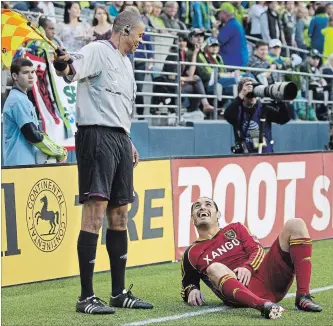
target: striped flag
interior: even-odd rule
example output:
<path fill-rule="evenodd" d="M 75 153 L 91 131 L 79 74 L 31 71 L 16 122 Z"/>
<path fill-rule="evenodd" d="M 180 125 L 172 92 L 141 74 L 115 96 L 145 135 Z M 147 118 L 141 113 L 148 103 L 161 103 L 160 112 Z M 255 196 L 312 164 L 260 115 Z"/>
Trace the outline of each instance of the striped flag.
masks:
<path fill-rule="evenodd" d="M 16 52 L 22 45 L 24 43 L 31 39 L 38 40 L 42 40 L 42 37 L 37 34 L 34 30 L 27 25 L 27 19 L 22 15 L 16 12 L 12 11 L 8 9 L 2 9 L 1 12 L 1 50 L 2 54 L 1 56 L 1 60 L 4 66 L 9 68 L 11 66 L 12 60 Z"/>

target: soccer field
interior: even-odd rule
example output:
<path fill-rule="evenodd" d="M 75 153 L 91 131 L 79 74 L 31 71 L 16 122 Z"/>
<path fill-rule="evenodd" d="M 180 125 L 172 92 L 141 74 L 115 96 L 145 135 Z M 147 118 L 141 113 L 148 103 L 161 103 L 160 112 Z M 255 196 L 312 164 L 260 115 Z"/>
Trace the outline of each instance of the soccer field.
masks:
<path fill-rule="evenodd" d="M 48 325 L 52 326 L 61 325 L 133 325 L 216 325 L 266 325 L 272 323 L 282 325 L 333 325 L 333 319 L 333 239 L 313 243 L 313 268 L 311 288 L 315 290 L 314 300 L 323 306 L 323 313 L 306 313 L 294 311 L 294 297 L 295 283 L 288 296 L 281 304 L 287 309 L 281 320 L 270 321 L 261 318 L 259 312 L 251 309 L 226 309 L 205 285 L 202 289 L 206 298 L 206 304 L 201 307 L 189 307 L 182 300 L 180 296 L 180 263 L 170 263 L 127 270 L 127 284 L 134 283 L 133 293 L 153 303 L 155 309 L 144 311 L 118 309 L 116 314 L 105 316 L 86 315 L 75 313 L 75 306 L 76 300 L 79 293 L 79 277 L 73 278 L 12 287 L 2 289 L 2 325 Z M 110 289 L 110 273 L 101 273 L 94 276 L 95 291 L 97 295 L 106 301 L 109 301 Z"/>

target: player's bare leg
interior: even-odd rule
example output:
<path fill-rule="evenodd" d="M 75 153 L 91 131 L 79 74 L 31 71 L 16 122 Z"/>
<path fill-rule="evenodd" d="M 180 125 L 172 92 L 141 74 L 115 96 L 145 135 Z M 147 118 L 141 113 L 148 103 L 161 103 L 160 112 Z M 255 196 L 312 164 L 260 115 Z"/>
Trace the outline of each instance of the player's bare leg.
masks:
<path fill-rule="evenodd" d="M 121 206 L 109 206 L 106 210 L 108 226 L 106 236 L 106 245 L 110 261 L 112 285 L 112 294 L 110 300 L 110 306 L 123 308 L 144 309 L 149 309 L 153 308 L 153 305 L 134 296 L 131 291 L 132 285 L 130 286 L 129 290 L 125 291 L 125 271 L 127 259 L 128 240 L 127 235 L 128 209 L 128 205 Z"/>
<path fill-rule="evenodd" d="M 310 282 L 312 269 L 312 265 L 311 261 L 312 257 L 312 246 L 311 239 L 304 220 L 299 218 L 294 218 L 286 222 L 282 231 L 279 237 L 279 241 L 281 249 L 286 252 L 289 252 L 291 259 L 293 263 L 296 276 L 297 288 L 295 307 L 298 310 L 313 312 L 318 312 L 323 311 L 321 307 L 313 302 L 310 293 Z"/>
<path fill-rule="evenodd" d="M 249 307 L 253 308 L 260 311 L 265 318 L 270 319 L 275 319 L 280 318 L 284 309 L 280 306 L 269 301 L 261 298 L 257 296 L 244 286 L 241 282 L 237 280 L 235 273 L 226 266 L 220 263 L 213 263 L 208 267 L 206 271 L 215 288 L 218 289 L 225 298 L 232 303 Z"/>
<path fill-rule="evenodd" d="M 90 314 L 111 314 L 115 312 L 115 309 L 106 305 L 103 301 L 94 295 L 93 286 L 93 277 L 99 231 L 102 225 L 104 215 L 108 202 L 97 197 L 96 198 L 92 198 L 84 203 L 82 224 L 77 246 L 80 271 L 81 289 L 81 295 L 76 305 L 76 311 L 78 312 Z"/>

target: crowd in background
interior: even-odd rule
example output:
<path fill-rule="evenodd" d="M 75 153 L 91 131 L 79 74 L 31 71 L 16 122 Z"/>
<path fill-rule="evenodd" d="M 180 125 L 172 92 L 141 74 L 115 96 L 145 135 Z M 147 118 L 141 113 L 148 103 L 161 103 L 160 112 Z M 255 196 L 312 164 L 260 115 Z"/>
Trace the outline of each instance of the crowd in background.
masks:
<path fill-rule="evenodd" d="M 324 99 L 326 92 L 332 101 L 332 79 L 315 77 L 321 73 L 333 76 L 333 2 L 323 1 L 235 1 L 231 2 L 217 1 L 118 1 L 106 2 L 102 1 L 58 2 L 20 1 L 16 2 L 1 2 L 2 6 L 26 12 L 40 12 L 39 24 L 49 39 L 71 52 L 76 52 L 87 43 L 97 40 L 110 40 L 113 19 L 123 10 L 135 11 L 142 16 L 147 32 L 178 34 L 176 42 L 179 46 L 177 50 L 171 47 L 167 61 L 175 61 L 176 57 L 189 64 L 181 66 L 181 91 L 188 94 L 202 94 L 202 98 L 185 99 L 182 104 L 190 111 L 200 110 L 209 117 L 213 109 L 213 102 L 204 95 L 214 94 L 214 71 L 211 67 L 195 66 L 190 63 L 201 63 L 260 68 L 266 69 L 265 73 L 248 73 L 244 70 L 219 68 L 217 80 L 218 107 L 222 109 L 226 101 L 221 99 L 221 95 L 233 95 L 236 86 L 241 78 L 250 76 L 262 83 L 269 84 L 280 81 L 294 81 L 299 87 L 298 99 L 306 98 L 308 89 L 312 89 L 315 99 Z M 135 52 L 135 79 L 142 82 L 146 77 L 144 71 L 161 70 L 170 74 L 159 75 L 158 73 L 152 75 L 156 81 L 175 81 L 177 69 L 174 65 L 166 64 L 156 69 L 154 62 L 154 44 L 148 44 L 155 39 L 146 33 L 144 39 L 147 43 L 140 45 L 138 49 L 146 52 Z M 296 118 L 308 120 L 328 120 L 329 106 L 321 105 L 305 110 L 305 103 L 294 104 Z M 274 73 L 271 69 L 299 71 L 313 74 L 308 84 L 297 76 Z M 164 92 L 175 92 L 175 86 L 154 86 L 153 91 L 157 93 Z M 168 99 L 152 96 L 152 103 L 175 104 L 175 98 Z M 43 45 L 38 42 L 33 41 L 27 44 L 37 55 Z M 139 95 L 136 104 L 142 104 L 137 109 L 138 115 L 143 114 L 144 97 Z M 56 19 L 55 11 L 56 7 L 63 8 L 63 17 Z M 142 92 L 143 84 L 138 83 L 138 92 Z M 295 48 L 287 53 L 285 45 Z M 311 52 L 298 52 L 296 48 Z M 150 113 L 155 113 L 154 108 L 150 108 Z M 23 54 L 18 51 L 17 56 Z"/>

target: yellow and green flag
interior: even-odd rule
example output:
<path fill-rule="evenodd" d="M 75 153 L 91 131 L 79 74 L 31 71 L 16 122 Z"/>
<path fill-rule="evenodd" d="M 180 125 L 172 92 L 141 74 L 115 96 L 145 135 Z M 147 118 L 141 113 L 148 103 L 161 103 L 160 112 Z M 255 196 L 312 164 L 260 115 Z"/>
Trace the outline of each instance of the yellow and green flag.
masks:
<path fill-rule="evenodd" d="M 11 66 L 12 60 L 16 52 L 23 44 L 29 40 L 42 40 L 42 37 L 37 34 L 32 28 L 27 25 L 27 19 L 22 15 L 16 12 L 12 11 L 8 9 L 2 9 L 1 14 L 1 54 L 1 60 L 4 66 L 8 68 Z"/>

